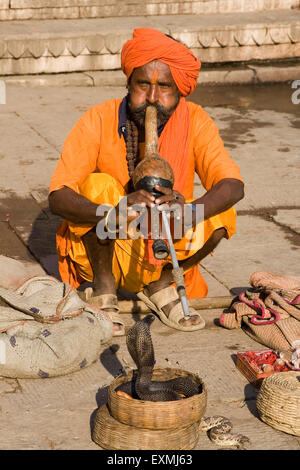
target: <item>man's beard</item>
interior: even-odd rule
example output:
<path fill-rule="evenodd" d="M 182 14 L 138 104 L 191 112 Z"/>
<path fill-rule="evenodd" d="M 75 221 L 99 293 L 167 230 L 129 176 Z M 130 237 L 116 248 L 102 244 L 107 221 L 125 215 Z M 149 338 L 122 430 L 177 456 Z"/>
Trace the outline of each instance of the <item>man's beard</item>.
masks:
<path fill-rule="evenodd" d="M 157 109 L 157 127 L 159 128 L 164 125 L 165 125 L 175 110 L 179 102 L 180 98 L 180 94 L 178 94 L 177 100 L 174 106 L 168 109 L 161 105 L 157 103 L 150 103 L 146 102 L 146 104 L 140 106 L 133 110 L 131 106 L 130 99 L 130 94 L 128 101 L 128 115 L 130 119 L 134 122 L 139 129 L 143 129 L 145 124 L 145 118 L 146 108 L 151 105 Z"/>

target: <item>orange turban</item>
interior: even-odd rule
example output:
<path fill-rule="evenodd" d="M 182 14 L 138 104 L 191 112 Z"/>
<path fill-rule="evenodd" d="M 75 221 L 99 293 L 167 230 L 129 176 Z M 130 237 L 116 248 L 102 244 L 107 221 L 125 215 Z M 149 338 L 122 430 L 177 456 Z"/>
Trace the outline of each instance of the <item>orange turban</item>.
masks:
<path fill-rule="evenodd" d="M 168 37 L 163 33 L 154 29 L 148 28 L 136 28 L 133 33 L 133 39 L 126 42 L 122 48 L 121 59 L 121 67 L 128 79 L 135 68 L 142 66 L 154 60 L 158 60 L 168 65 L 174 80 L 182 96 L 187 96 L 192 93 L 196 86 L 201 64 L 200 60 L 194 56 L 190 50 L 183 44 Z"/>

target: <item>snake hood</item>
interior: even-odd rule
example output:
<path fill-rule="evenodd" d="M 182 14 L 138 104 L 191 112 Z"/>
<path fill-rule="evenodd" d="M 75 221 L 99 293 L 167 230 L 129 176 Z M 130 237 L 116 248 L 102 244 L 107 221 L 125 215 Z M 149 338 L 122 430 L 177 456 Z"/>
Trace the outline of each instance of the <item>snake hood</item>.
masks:
<path fill-rule="evenodd" d="M 129 352 L 137 367 L 137 371 L 135 385 L 135 390 L 139 398 L 143 400 L 156 401 L 164 401 L 181 400 L 183 396 L 188 397 L 192 396 L 199 392 L 198 388 L 195 383 L 187 378 L 177 378 L 166 381 L 152 381 L 152 375 L 155 362 L 153 345 L 150 331 L 150 327 L 155 318 L 153 315 L 149 315 L 143 319 L 136 322 L 129 330 L 127 336 L 127 347 Z"/>
<path fill-rule="evenodd" d="M 129 329 L 126 340 L 127 342 L 127 347 L 130 354 L 138 369 L 145 367 L 149 367 L 153 368 L 155 363 L 154 350 L 151 337 L 150 327 L 155 318 L 154 315 L 148 315 L 143 319 L 138 321 Z"/>

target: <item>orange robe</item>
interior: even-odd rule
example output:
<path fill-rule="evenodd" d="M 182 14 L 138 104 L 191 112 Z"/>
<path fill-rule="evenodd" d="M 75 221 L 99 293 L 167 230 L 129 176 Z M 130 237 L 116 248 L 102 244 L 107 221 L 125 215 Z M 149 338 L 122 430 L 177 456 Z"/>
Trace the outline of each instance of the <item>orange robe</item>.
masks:
<path fill-rule="evenodd" d="M 77 122 L 66 139 L 61 156 L 51 180 L 49 193 L 66 186 L 96 203 L 116 205 L 125 193 L 124 189 L 129 180 L 126 156 L 126 147 L 124 139 L 118 132 L 120 98 L 91 107 Z M 187 102 L 190 115 L 190 125 L 186 183 L 183 192 L 186 202 L 193 199 L 194 178 L 197 173 L 206 191 L 224 178 L 234 178 L 242 180 L 239 169 L 225 149 L 215 124 L 202 107 L 191 102 Z M 127 240 L 116 240 L 113 261 L 113 273 L 118 287 L 137 292 L 151 282 L 159 279 L 162 267 L 171 260 L 163 261 L 159 270 L 145 260 L 144 240 Z M 93 274 L 81 238 L 91 227 L 87 225 L 77 225 L 64 220 L 57 233 L 57 248 L 60 273 L 63 280 L 76 288 L 85 280 L 93 281 Z M 178 259 L 182 260 L 191 256 L 200 248 L 216 229 L 226 227 L 228 239 L 235 231 L 236 211 L 232 208 L 203 222 L 201 226 L 204 236 L 202 240 L 191 249 L 187 249 L 186 238 L 174 243 Z M 188 298 L 203 297 L 207 294 L 207 286 L 199 271 L 198 266 L 194 266 L 185 275 Z"/>

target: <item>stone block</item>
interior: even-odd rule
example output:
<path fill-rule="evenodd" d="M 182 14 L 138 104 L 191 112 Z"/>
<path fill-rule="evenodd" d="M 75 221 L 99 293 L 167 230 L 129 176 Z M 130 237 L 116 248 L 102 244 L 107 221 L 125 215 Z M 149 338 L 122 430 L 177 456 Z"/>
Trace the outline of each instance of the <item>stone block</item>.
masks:
<path fill-rule="evenodd" d="M 75 57 L 79 56 L 83 51 L 85 49 L 86 43 L 86 39 L 83 37 L 75 37 L 66 40 L 66 47 L 71 54 Z"/>
<path fill-rule="evenodd" d="M 27 9 L 15 10 L 11 9 L 3 10 L 0 9 L 0 21 L 6 21 L 19 20 L 17 19 L 24 20 L 29 20 L 33 17 L 32 16 L 33 13 L 31 9 Z"/>
<path fill-rule="evenodd" d="M 5 55 L 5 54 L 7 50 L 7 44 L 6 42 L 2 40 L 2 42 L 0 39 L 0 58 Z"/>
<path fill-rule="evenodd" d="M 239 1 L 239 11 L 250 11 L 253 9 L 261 9 L 263 8 L 264 0 L 242 0 L 244 1 Z"/>
<path fill-rule="evenodd" d="M 104 37 L 101 35 L 97 35 L 90 37 L 86 38 L 86 46 L 90 53 L 99 53 L 103 50 L 105 42 Z"/>
<path fill-rule="evenodd" d="M 117 86 L 119 87 L 126 86 L 127 79 L 123 72 L 120 70 L 115 70 L 113 71 L 87 71 L 86 73 L 93 81 L 94 86 Z"/>
<path fill-rule="evenodd" d="M 127 40 L 131 38 L 131 34 L 127 33 L 129 34 L 123 35 L 125 34 L 117 35 L 112 33 L 105 36 L 105 45 L 107 50 L 113 54 L 115 54 L 121 51 L 122 47 Z"/>
<path fill-rule="evenodd" d="M 273 82 L 285 82 L 299 79 L 300 75 L 300 65 L 290 66 L 274 66 L 270 65 L 266 66 L 258 65 L 249 65 L 249 67 L 255 72 L 256 80 L 263 83 L 268 82 L 272 83 Z"/>
<path fill-rule="evenodd" d="M 152 3 L 150 4 L 145 4 L 146 12 L 145 14 L 148 15 L 153 16 L 151 15 L 165 14 L 166 6 L 167 5 L 157 4 Z"/>
<path fill-rule="evenodd" d="M 290 28 L 282 27 L 283 28 L 277 27 L 273 27 L 269 29 L 269 34 L 274 44 L 278 44 L 289 43 L 290 41 L 290 39 L 288 35 L 288 29 Z"/>
<path fill-rule="evenodd" d="M 300 56 L 300 43 L 296 44 L 268 45 L 257 47 L 251 46 L 218 48 L 214 47 L 198 49 L 192 49 L 193 53 L 204 63 L 217 63 L 238 61 L 263 60 L 292 58 L 296 58 Z"/>
<path fill-rule="evenodd" d="M 16 59 L 20 58 L 23 54 L 25 50 L 25 46 L 24 41 L 20 40 L 9 40 L 7 43 L 7 49 L 10 54 Z"/>
<path fill-rule="evenodd" d="M 252 31 L 252 38 L 256 45 L 259 46 L 266 43 L 268 33 L 266 28 L 262 28 L 260 29 L 256 29 Z"/>
<path fill-rule="evenodd" d="M 2 0 L 0 4 L 0 10 L 4 9 L 8 9 L 9 7 L 9 0 Z"/>
<path fill-rule="evenodd" d="M 43 20 L 50 19 L 78 19 L 80 16 L 80 12 L 79 7 L 70 7 L 66 8 L 55 8 L 35 9 L 33 10 L 33 14 L 32 18 L 35 19 L 45 19 Z"/>
<path fill-rule="evenodd" d="M 213 48 L 220 47 L 220 44 L 217 42 L 216 37 L 216 32 L 207 30 L 208 31 L 201 31 L 198 35 L 199 42 L 203 48 Z"/>
<path fill-rule="evenodd" d="M 13 19 L 14 19 L 14 14 L 13 16 L 12 10 L 8 9 L 1 9 L 0 7 L 0 21 L 9 21 Z"/>
<path fill-rule="evenodd" d="M 29 9 L 34 8 L 38 9 L 45 8 L 66 7 L 70 7 L 74 6 L 83 5 L 88 2 L 84 0 L 27 0 L 10 0 L 10 7 L 13 9 Z M 96 0 L 93 0 L 94 5 Z M 90 0 L 89 3 L 92 3 Z"/>
<path fill-rule="evenodd" d="M 254 82 L 254 74 L 253 70 L 249 69 L 238 69 L 236 70 L 229 70 L 227 74 L 225 76 L 223 82 L 223 84 L 249 84 Z"/>
<path fill-rule="evenodd" d="M 200 85 L 206 84 L 210 84 L 223 83 L 226 76 L 228 72 L 225 68 L 225 70 L 202 70 L 204 69 L 200 70 L 200 71 L 197 83 Z M 196 190 L 202 192 L 202 186 L 198 186 Z M 193 196 L 195 197 L 200 197 L 200 194 L 196 193 L 197 194 Z"/>
<path fill-rule="evenodd" d="M 199 85 L 208 84 L 217 84 L 221 85 L 228 84 L 250 84 L 254 82 L 255 73 L 253 69 L 248 68 L 240 69 L 231 69 L 223 68 L 225 69 L 220 69 L 204 70 L 200 71 L 198 82 Z"/>
<path fill-rule="evenodd" d="M 55 57 L 58 57 L 62 55 L 66 48 L 65 39 L 61 38 L 52 38 L 47 40 L 47 48 L 50 54 L 51 54 Z"/>
<path fill-rule="evenodd" d="M 79 71 L 96 70 L 115 70 L 120 68 L 120 54 L 103 54 L 101 55 L 80 55 L 76 57 L 69 55 L 61 56 L 57 57 L 43 56 L 37 59 L 32 58 L 21 58 L 17 60 L 10 58 L 5 58 L 0 60 L 0 75 L 16 75 L 41 74 L 64 73 Z"/>
<path fill-rule="evenodd" d="M 233 2 L 233 0 L 219 0 L 218 3 L 218 9 L 219 13 L 227 13 L 231 11 L 232 11 L 233 3 L 237 3 L 235 2 L 237 1 Z M 242 7 L 239 4 L 240 8 Z M 238 5 L 237 8 L 239 8 Z"/>
<path fill-rule="evenodd" d="M 81 18 L 93 18 L 97 17 L 100 18 L 112 16 L 118 16 L 120 15 L 116 14 L 115 6 L 113 5 L 105 5 L 100 7 L 98 6 L 80 6 L 79 9 L 79 14 Z"/>
<path fill-rule="evenodd" d="M 300 42 L 300 25 L 298 24 L 292 24 L 289 31 L 288 32 L 289 38 L 290 36 L 291 41 L 295 43 Z"/>
<path fill-rule="evenodd" d="M 82 87 L 93 86 L 93 79 L 88 74 L 82 73 L 71 73 L 67 74 L 62 73 L 58 74 L 53 74 L 49 75 L 45 74 L 39 75 L 16 75 L 8 77 L 5 77 L 5 81 L 8 86 L 29 87 L 33 87 L 33 88 L 41 86 L 42 87 Z"/>
<path fill-rule="evenodd" d="M 181 41 L 182 42 L 189 48 L 195 47 L 199 47 L 198 37 L 198 33 L 196 32 L 182 32 L 178 33 L 174 32 L 174 34 L 171 30 L 172 34 L 172 36 L 173 38 Z"/>
<path fill-rule="evenodd" d="M 30 40 L 26 41 L 26 55 L 29 56 L 33 56 L 34 58 L 38 58 L 42 56 L 45 52 L 47 45 L 46 41 L 42 39 L 38 39 L 36 40 Z"/>
<path fill-rule="evenodd" d="M 235 45 L 235 42 L 234 31 L 229 29 L 224 29 L 224 30 L 216 32 L 216 39 L 218 43 L 219 43 L 221 47 L 226 47 Z"/>
<path fill-rule="evenodd" d="M 245 28 L 234 32 L 234 37 L 236 41 L 239 46 L 254 45 L 255 43 L 252 36 L 252 30 L 250 29 Z"/>

